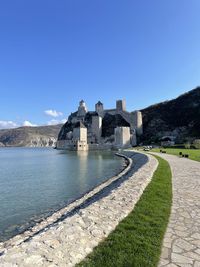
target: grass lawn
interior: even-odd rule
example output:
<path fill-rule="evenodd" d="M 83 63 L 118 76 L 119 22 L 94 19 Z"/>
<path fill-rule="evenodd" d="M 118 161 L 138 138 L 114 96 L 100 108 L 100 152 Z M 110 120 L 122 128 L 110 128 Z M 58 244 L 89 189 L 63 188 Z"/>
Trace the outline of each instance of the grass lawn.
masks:
<path fill-rule="evenodd" d="M 168 154 L 171 154 L 179 156 L 179 152 L 182 152 L 184 154 L 189 154 L 189 158 L 193 160 L 200 161 L 200 149 L 186 149 L 182 148 L 184 149 L 176 148 L 168 148 L 164 149 L 165 148 L 161 149 L 167 151 Z M 160 149 L 153 149 L 152 151 L 156 152 L 160 152 Z"/>
<path fill-rule="evenodd" d="M 119 224 L 116 228 L 103 242 L 99 244 L 89 256 L 77 266 L 85 266 L 112 267 L 116 266 L 133 267 L 156 267 L 158 263 L 161 251 L 162 243 L 166 229 L 171 209 L 172 197 L 171 170 L 167 162 L 159 157 L 155 157 L 159 160 L 159 166 L 155 172 L 152 180 L 145 190 L 142 196 L 131 213 L 123 220 Z"/>

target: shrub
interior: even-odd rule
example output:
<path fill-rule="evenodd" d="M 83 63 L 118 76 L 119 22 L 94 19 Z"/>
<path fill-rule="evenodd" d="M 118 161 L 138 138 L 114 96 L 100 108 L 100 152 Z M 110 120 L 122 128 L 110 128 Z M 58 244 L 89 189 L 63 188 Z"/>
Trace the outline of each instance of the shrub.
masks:
<path fill-rule="evenodd" d="M 190 142 L 186 142 L 184 145 L 186 149 L 190 149 L 191 145 Z"/>
<path fill-rule="evenodd" d="M 200 139 L 196 139 L 195 141 L 194 139 L 193 145 L 196 149 L 200 149 Z"/>

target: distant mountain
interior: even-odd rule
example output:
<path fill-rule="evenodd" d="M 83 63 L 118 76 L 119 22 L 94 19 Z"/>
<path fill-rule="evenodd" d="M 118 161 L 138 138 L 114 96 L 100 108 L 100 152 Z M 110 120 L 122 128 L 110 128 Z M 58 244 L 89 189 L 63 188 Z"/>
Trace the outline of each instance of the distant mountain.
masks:
<path fill-rule="evenodd" d="M 19 147 L 23 146 L 30 147 L 42 147 L 55 146 L 55 144 L 57 140 L 58 134 L 62 126 L 62 124 L 58 124 L 60 125 L 45 126 L 35 127 L 21 127 L 14 129 L 0 130 L 0 147 L 3 146 L 10 146 Z"/>
<path fill-rule="evenodd" d="M 144 133 L 142 141 L 151 142 L 149 141 L 157 142 L 161 137 L 166 136 L 174 136 L 179 143 L 183 142 L 186 140 L 191 139 L 200 138 L 200 87 L 199 87 L 186 93 L 176 98 L 176 99 L 156 104 L 142 110 L 141 111 L 143 115 L 143 123 Z"/>

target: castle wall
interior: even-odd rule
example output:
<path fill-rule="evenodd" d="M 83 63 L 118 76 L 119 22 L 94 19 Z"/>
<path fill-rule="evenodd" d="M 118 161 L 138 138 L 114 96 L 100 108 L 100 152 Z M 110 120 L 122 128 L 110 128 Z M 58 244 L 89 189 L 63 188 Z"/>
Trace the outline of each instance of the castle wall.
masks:
<path fill-rule="evenodd" d="M 88 146 L 87 142 L 83 141 L 77 141 L 76 146 L 76 150 L 79 151 L 87 151 L 88 150 Z"/>
<path fill-rule="evenodd" d="M 61 140 L 57 141 L 57 143 L 56 148 L 59 149 L 75 151 L 87 151 L 88 149 L 88 145 L 85 141 L 81 141 L 65 140 Z"/>
<path fill-rule="evenodd" d="M 131 117 L 129 112 L 123 111 L 118 111 L 117 114 L 120 114 L 131 126 Z"/>
<path fill-rule="evenodd" d="M 92 127 L 92 133 L 94 134 L 97 141 L 98 142 L 99 142 L 102 134 L 102 117 L 98 116 L 93 116 L 92 119 L 92 124 L 91 129 Z"/>
<path fill-rule="evenodd" d="M 116 114 L 116 109 L 106 109 L 108 110 L 104 110 L 103 117 L 107 114 L 114 115 Z"/>
<path fill-rule="evenodd" d="M 73 142 L 70 140 L 58 140 L 56 146 L 57 149 L 60 149 L 73 150 L 75 143 L 71 143 Z"/>
<path fill-rule="evenodd" d="M 115 129 L 115 146 L 119 148 L 123 148 L 130 147 L 130 139 L 131 137 L 130 132 L 130 128 L 128 127 L 118 127 L 116 128 Z"/>
<path fill-rule="evenodd" d="M 113 109 L 106 109 L 108 110 L 104 110 L 104 115 L 107 113 L 111 115 L 115 115 L 118 114 L 122 116 L 127 122 L 131 124 L 131 113 L 130 113 L 126 111 L 119 110 Z"/>
<path fill-rule="evenodd" d="M 136 131 L 133 131 L 131 135 L 131 144 L 132 146 L 136 146 L 137 144 L 137 142 Z"/>
<path fill-rule="evenodd" d="M 73 140 L 76 141 L 80 141 L 87 142 L 87 128 L 83 128 L 79 127 L 81 128 L 74 128 L 73 131 Z"/>

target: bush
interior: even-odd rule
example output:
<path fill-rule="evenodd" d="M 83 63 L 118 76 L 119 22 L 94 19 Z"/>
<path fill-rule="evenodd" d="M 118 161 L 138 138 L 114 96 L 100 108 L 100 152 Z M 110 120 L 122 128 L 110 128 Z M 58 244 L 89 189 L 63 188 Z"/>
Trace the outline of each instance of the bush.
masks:
<path fill-rule="evenodd" d="M 186 142 L 184 145 L 186 149 L 190 149 L 191 145 L 190 142 Z"/>
<path fill-rule="evenodd" d="M 200 139 L 196 139 L 195 141 L 194 139 L 193 145 L 196 149 L 200 149 Z"/>

